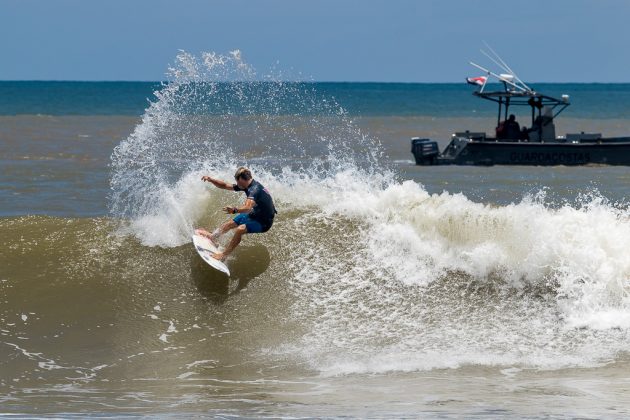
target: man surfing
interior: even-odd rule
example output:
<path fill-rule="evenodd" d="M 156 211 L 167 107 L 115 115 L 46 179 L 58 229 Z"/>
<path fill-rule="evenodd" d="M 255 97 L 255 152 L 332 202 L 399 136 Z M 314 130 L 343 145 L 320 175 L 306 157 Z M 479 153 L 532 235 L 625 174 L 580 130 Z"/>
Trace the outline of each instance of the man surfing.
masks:
<path fill-rule="evenodd" d="M 230 230 L 235 229 L 234 235 L 224 251 L 212 255 L 214 258 L 223 261 L 239 244 L 243 235 L 249 233 L 262 233 L 267 231 L 271 228 L 276 212 L 272 197 L 267 189 L 252 177 L 251 171 L 244 167 L 239 167 L 234 176 L 236 184 L 232 184 L 206 176 L 201 177 L 202 181 L 211 183 L 218 188 L 235 191 L 242 191 L 246 193 L 246 199 L 243 205 L 239 207 L 223 207 L 225 213 L 237 215 L 231 220 L 226 222 L 211 234 L 203 229 L 198 229 L 194 232 L 203 236 L 215 243 L 219 237 Z"/>

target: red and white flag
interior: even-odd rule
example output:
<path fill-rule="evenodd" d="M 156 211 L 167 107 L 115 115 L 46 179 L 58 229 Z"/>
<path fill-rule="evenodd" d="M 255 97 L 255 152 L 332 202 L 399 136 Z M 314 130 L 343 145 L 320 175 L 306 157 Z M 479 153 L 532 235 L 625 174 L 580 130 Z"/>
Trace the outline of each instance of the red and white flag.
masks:
<path fill-rule="evenodd" d="M 487 81 L 487 77 L 485 76 L 481 76 L 477 77 L 472 77 L 466 78 L 467 83 L 475 85 L 483 86 L 486 82 Z"/>

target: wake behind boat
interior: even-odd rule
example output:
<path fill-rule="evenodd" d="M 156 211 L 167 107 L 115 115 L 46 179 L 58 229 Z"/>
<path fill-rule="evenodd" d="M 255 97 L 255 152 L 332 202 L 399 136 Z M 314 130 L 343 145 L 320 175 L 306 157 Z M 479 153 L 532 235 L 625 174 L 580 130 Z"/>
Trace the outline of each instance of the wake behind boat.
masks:
<path fill-rule="evenodd" d="M 412 137 L 412 150 L 417 165 L 443 165 L 447 164 L 464 165 L 581 165 L 589 164 L 630 165 L 630 137 L 603 137 L 601 133 L 573 133 L 562 136 L 556 136 L 554 120 L 570 104 L 568 95 L 564 95 L 559 99 L 536 92 L 522 81 L 506 63 L 490 48 L 492 55 L 481 51 L 506 73 L 497 74 L 472 62 L 470 64 L 485 72 L 486 76 L 468 78 L 466 82 L 480 87 L 472 94 L 480 98 L 492 101 L 498 104 L 498 118 L 494 137 L 482 132 L 463 131 L 454 133 L 451 141 L 441 153 L 435 140 Z M 509 112 L 511 106 L 531 107 L 531 126 L 521 128 Z M 502 88 L 491 91 L 485 90 L 491 78 L 496 80 Z"/>

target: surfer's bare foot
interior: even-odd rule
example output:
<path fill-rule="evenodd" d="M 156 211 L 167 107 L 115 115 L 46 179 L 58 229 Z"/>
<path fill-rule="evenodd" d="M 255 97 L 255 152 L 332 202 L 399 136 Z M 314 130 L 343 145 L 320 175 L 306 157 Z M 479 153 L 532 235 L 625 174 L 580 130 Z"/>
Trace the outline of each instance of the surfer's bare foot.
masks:
<path fill-rule="evenodd" d="M 198 235 L 205 236 L 209 235 L 209 232 L 202 228 L 198 228 L 194 230 L 194 233 Z"/>
<path fill-rule="evenodd" d="M 195 229 L 195 234 L 202 236 L 206 238 L 216 245 L 215 242 L 215 238 L 213 238 L 212 234 L 211 234 L 207 231 L 203 229 L 199 228 L 200 229 Z"/>
<path fill-rule="evenodd" d="M 222 253 L 215 253 L 211 255 L 213 258 L 223 262 L 227 256 Z"/>

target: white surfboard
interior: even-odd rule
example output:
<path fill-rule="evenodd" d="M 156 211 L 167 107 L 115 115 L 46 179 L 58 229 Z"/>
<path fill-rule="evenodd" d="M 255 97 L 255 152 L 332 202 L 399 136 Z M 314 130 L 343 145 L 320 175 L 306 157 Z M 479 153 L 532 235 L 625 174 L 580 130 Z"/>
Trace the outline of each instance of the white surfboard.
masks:
<path fill-rule="evenodd" d="M 212 255 L 220 251 L 210 240 L 203 236 L 193 233 L 192 238 L 195 248 L 204 261 L 214 268 L 228 275 L 229 277 L 230 273 L 228 267 L 222 262 L 212 257 Z"/>

